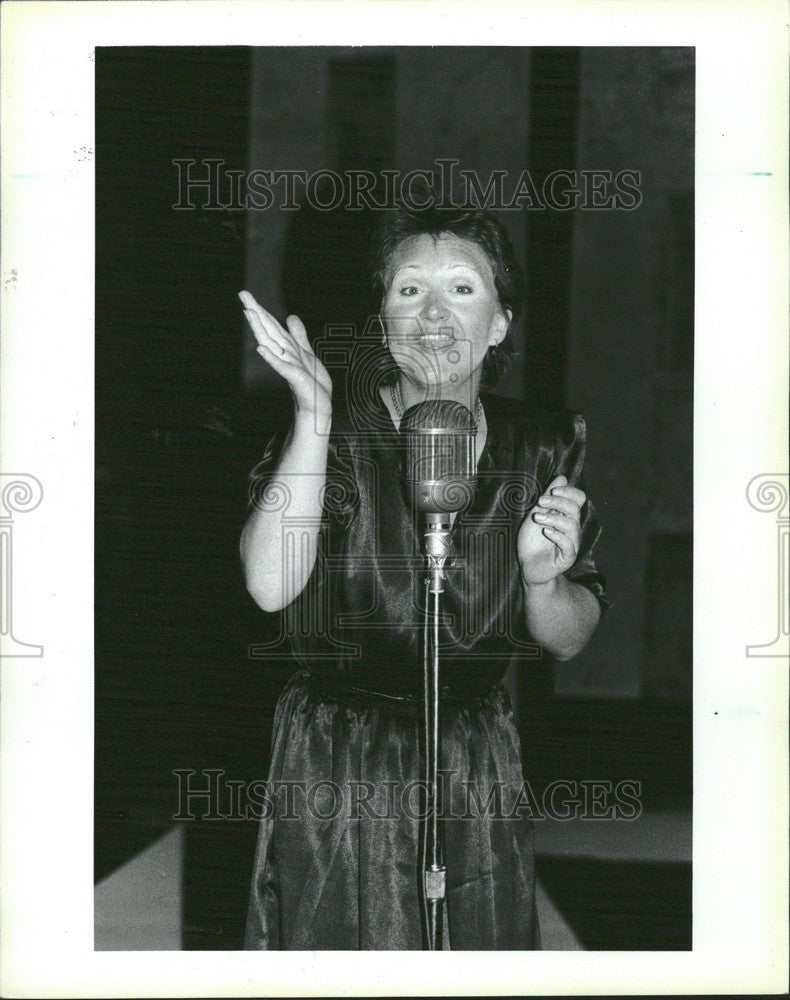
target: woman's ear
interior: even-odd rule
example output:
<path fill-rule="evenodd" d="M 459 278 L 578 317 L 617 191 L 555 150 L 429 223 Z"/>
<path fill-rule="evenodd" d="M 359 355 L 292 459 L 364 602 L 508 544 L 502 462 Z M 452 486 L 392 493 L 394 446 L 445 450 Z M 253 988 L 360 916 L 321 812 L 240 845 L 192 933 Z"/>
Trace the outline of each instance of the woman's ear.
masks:
<path fill-rule="evenodd" d="M 495 346 L 501 343 L 505 339 L 512 320 L 513 314 L 511 309 L 499 310 L 492 325 L 491 336 L 489 342 L 489 346 Z"/>

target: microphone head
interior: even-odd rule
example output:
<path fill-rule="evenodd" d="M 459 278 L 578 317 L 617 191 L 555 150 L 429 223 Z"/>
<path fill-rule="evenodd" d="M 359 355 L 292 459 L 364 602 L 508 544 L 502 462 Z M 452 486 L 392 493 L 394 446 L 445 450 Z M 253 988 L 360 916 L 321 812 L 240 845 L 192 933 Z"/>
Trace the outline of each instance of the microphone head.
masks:
<path fill-rule="evenodd" d="M 459 511 L 470 503 L 473 495 L 476 469 L 475 446 L 477 427 L 472 414 L 463 404 L 450 400 L 429 400 L 409 408 L 401 418 L 400 431 L 407 436 L 407 462 L 406 477 L 412 504 L 416 510 L 428 514 L 447 514 Z"/>
<path fill-rule="evenodd" d="M 442 431 L 476 433 L 477 428 L 471 411 L 460 402 L 447 399 L 430 399 L 409 407 L 402 417 L 400 425 L 401 431 L 412 432 L 431 432 L 438 429 Z"/>

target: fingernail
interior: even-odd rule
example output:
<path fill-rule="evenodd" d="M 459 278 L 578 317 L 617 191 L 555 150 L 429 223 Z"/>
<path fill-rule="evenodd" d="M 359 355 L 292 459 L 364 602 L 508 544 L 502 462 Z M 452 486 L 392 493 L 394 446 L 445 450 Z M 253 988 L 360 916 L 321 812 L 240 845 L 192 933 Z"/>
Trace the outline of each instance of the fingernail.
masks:
<path fill-rule="evenodd" d="M 538 504 L 545 506 L 549 505 L 551 501 L 549 497 L 541 496 L 538 501 Z"/>

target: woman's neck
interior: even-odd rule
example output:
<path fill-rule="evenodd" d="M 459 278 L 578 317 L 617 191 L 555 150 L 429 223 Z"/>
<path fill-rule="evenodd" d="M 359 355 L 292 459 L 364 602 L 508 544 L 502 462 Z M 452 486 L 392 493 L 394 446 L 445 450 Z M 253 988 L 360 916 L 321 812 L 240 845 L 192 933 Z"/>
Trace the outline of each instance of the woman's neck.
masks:
<path fill-rule="evenodd" d="M 476 409 L 478 400 L 480 383 L 480 376 L 477 374 L 461 384 L 454 385 L 449 383 L 434 387 L 425 387 L 414 384 L 401 372 L 396 382 L 395 387 L 403 412 L 412 406 L 430 399 L 445 399 L 461 403 L 474 413 Z"/>

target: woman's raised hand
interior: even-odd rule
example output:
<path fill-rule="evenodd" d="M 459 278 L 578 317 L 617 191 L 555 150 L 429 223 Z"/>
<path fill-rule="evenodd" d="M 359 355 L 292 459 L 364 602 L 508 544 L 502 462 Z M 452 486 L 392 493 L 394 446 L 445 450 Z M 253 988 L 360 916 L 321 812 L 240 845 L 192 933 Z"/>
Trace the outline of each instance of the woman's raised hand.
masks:
<path fill-rule="evenodd" d="M 279 374 L 288 382 L 292 392 L 297 413 L 311 414 L 320 419 L 328 419 L 331 415 L 332 382 L 325 367 L 315 354 L 309 342 L 304 325 L 297 316 L 291 315 L 286 319 L 286 329 L 269 313 L 261 307 L 248 291 L 240 291 L 239 297 L 244 307 L 244 312 L 257 342 L 257 353 Z"/>

